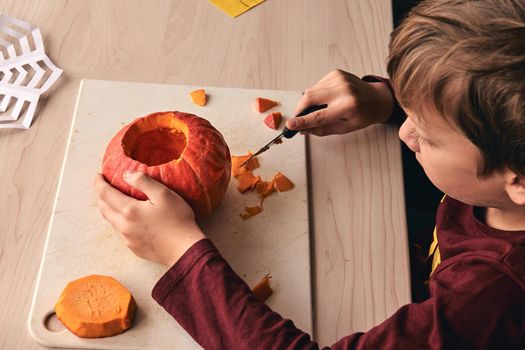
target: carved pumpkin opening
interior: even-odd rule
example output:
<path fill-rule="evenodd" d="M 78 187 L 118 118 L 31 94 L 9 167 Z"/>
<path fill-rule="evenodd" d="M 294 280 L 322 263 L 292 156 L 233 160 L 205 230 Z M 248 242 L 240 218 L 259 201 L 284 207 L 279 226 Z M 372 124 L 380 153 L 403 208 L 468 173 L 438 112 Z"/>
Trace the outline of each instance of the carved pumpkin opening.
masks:
<path fill-rule="evenodd" d="M 148 166 L 155 166 L 170 162 L 179 159 L 187 146 L 187 139 L 188 129 L 185 124 L 174 118 L 159 116 L 160 117 L 150 119 L 140 120 L 130 126 L 122 140 L 122 146 L 127 156 Z"/>

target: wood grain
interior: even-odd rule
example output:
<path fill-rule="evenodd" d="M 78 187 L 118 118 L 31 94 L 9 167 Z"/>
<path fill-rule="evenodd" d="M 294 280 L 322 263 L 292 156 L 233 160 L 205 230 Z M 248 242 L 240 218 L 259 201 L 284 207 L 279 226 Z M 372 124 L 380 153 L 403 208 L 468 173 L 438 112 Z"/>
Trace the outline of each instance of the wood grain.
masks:
<path fill-rule="evenodd" d="M 389 0 L 270 0 L 233 20 L 205 1 L 186 0 L 130 1 L 106 0 L 76 1 L 54 0 L 1 0 L 0 9 L 6 14 L 23 19 L 40 27 L 43 33 L 47 53 L 64 72 L 63 76 L 41 102 L 35 122 L 28 131 L 0 130 L 0 294 L 0 349 L 41 349 L 30 337 L 26 326 L 30 303 L 62 162 L 76 94 L 81 78 L 252 88 L 302 90 L 313 84 L 330 69 L 339 68 L 361 75 L 367 73 L 383 74 L 389 33 L 391 29 L 391 6 Z M 310 139 L 314 265 L 316 330 L 316 339 L 324 346 L 353 331 L 365 330 L 385 319 L 400 306 L 409 302 L 409 273 L 400 152 L 395 130 L 379 126 L 349 135 Z"/>

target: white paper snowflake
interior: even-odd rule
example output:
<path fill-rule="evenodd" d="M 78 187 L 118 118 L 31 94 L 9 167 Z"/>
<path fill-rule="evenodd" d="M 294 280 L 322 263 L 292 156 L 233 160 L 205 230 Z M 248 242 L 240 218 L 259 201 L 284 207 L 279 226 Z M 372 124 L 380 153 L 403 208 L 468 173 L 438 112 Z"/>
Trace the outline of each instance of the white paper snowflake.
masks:
<path fill-rule="evenodd" d="M 32 121 L 40 95 L 49 89 L 63 71 L 54 65 L 45 53 L 41 34 L 39 29 L 24 21 L 0 13 L 0 128 L 17 128 L 28 129 Z"/>

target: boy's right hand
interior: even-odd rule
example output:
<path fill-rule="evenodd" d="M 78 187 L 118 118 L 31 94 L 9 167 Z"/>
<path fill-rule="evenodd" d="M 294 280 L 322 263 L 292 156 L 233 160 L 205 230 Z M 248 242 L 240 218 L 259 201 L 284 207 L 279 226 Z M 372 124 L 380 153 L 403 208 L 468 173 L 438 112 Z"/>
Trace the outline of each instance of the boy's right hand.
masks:
<path fill-rule="evenodd" d="M 393 111 L 394 99 L 388 87 L 383 82 L 365 82 L 353 74 L 340 70 L 334 70 L 326 75 L 317 83 L 305 91 L 295 110 L 295 116 L 311 105 L 328 104 L 327 108 L 314 112 L 303 117 L 294 118 L 287 121 L 286 127 L 291 130 L 299 130 L 319 136 L 324 136 L 334 134 L 342 134 L 361 129 L 376 123 L 385 122 Z"/>

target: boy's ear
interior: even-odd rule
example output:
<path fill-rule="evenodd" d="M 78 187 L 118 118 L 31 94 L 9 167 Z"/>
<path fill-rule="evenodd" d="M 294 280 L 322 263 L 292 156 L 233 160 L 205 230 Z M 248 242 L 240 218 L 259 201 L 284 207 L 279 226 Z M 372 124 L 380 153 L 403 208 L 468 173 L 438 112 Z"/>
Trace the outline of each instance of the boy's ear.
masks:
<path fill-rule="evenodd" d="M 525 205 L 525 175 L 516 174 L 508 169 L 505 173 L 506 185 L 505 187 L 506 191 L 513 202 L 519 205 Z"/>

